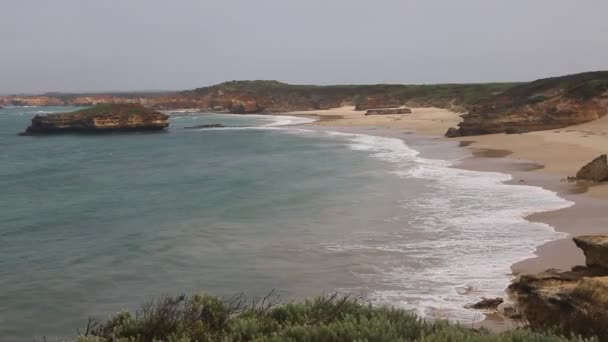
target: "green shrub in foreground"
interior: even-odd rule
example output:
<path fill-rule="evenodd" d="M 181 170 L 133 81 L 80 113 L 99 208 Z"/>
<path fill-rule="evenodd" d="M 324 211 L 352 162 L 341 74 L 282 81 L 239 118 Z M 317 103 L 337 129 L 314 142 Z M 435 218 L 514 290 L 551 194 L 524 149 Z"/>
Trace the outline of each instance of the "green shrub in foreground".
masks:
<path fill-rule="evenodd" d="M 407 341 L 435 342 L 484 341 L 539 341 L 586 341 L 582 339 L 571 339 L 524 330 L 516 330 L 500 334 L 492 334 L 484 330 L 479 331 L 441 321 L 435 322 L 426 322 L 403 310 L 381 307 L 372 307 L 353 299 L 336 295 L 316 298 L 299 303 L 293 302 L 281 304 L 272 296 L 251 300 L 239 296 L 224 300 L 208 295 L 198 295 L 190 298 L 183 296 L 174 298 L 168 297 L 146 304 L 134 314 L 123 312 L 100 324 L 90 322 L 86 331 L 75 340 L 81 342 L 151 342 L 155 341 L 178 342 L 211 341 Z"/>

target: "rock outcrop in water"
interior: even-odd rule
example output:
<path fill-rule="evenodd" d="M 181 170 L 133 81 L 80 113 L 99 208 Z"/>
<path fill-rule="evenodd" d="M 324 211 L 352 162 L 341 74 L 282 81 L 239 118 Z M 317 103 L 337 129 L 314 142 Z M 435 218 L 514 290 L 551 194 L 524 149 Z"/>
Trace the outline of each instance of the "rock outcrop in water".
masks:
<path fill-rule="evenodd" d="M 469 108 L 469 112 L 463 115 L 463 122 L 459 123 L 458 136 L 463 136 L 511 132 L 520 132 L 553 129 L 579 124 L 598 119 L 608 113 L 608 72 L 592 72 L 538 80 L 511 88 L 499 94 L 483 99 Z"/>
<path fill-rule="evenodd" d="M 590 336 L 594 335 L 599 336 L 601 341 L 608 341 L 608 236 L 581 236 L 573 239 L 577 246 L 582 249 L 586 257 L 586 266 L 574 266 L 571 271 L 561 272 L 554 270 L 548 270 L 542 273 L 533 275 L 523 275 L 509 287 L 516 295 L 524 316 L 533 328 L 546 328 L 558 326 L 563 331 Z"/>
<path fill-rule="evenodd" d="M 586 180 L 596 182 L 601 182 L 608 181 L 608 158 L 606 154 L 604 154 L 595 159 L 580 169 L 576 175 L 576 179 L 581 180 Z"/>
<path fill-rule="evenodd" d="M 31 124 L 22 135 L 46 134 L 51 134 L 71 132 L 82 132 L 91 133 L 117 131 L 144 131 L 161 130 L 169 126 L 169 116 L 165 114 L 134 104 L 122 104 L 118 105 L 100 105 L 75 112 L 43 115 L 36 115 L 32 120 Z"/>

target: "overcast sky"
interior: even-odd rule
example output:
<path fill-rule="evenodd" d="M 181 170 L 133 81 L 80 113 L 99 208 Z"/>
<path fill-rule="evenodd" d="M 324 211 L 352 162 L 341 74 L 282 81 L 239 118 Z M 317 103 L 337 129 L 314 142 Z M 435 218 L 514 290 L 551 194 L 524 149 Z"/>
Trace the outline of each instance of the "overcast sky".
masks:
<path fill-rule="evenodd" d="M 149 89 L 188 89 L 235 79 L 272 79 L 301 84 L 477 82 L 526 80 L 592 70 L 608 69 L 608 0 L 260 0 L 0 0 L 0 93 L 60 91 L 140 90 Z"/>

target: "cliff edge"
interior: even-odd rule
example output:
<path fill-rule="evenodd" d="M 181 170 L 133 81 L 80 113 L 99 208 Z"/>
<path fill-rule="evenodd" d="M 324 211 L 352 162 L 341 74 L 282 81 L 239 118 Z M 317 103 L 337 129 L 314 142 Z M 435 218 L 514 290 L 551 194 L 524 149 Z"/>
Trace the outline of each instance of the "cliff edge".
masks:
<path fill-rule="evenodd" d="M 586 258 L 586 266 L 574 266 L 571 271 L 561 272 L 554 270 L 548 270 L 539 274 L 529 275 L 523 275 L 509 287 L 516 296 L 524 316 L 533 328 L 542 329 L 558 327 L 560 331 L 572 334 L 586 336 L 598 336 L 601 341 L 608 341 L 608 285 L 608 235 L 603 236 L 580 236 L 573 239 L 576 245 L 583 250 Z"/>
<path fill-rule="evenodd" d="M 537 80 L 510 88 L 501 93 L 486 98 L 471 106 L 468 113 L 462 116 L 463 120 L 457 130 L 453 129 L 445 134 L 449 136 L 465 136 L 498 133 L 522 133 L 528 131 L 555 129 L 588 122 L 602 117 L 608 113 L 608 71 L 597 71 Z"/>

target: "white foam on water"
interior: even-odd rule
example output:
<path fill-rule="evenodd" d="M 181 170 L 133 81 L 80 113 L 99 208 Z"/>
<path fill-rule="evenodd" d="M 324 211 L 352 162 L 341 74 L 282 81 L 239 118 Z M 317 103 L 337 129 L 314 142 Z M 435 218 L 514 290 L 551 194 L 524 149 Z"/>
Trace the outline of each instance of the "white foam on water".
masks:
<path fill-rule="evenodd" d="M 282 129 L 287 127 L 294 132 L 301 131 L 306 131 L 308 130 L 292 128 L 291 126 L 300 125 L 317 121 L 316 119 L 307 117 L 280 115 L 243 114 L 215 114 L 218 115 L 222 115 L 237 116 L 245 118 L 256 118 L 267 122 L 269 122 L 258 126 L 230 127 L 204 128 L 191 130 L 192 131 L 238 130 L 253 130 L 257 129 L 272 130 Z"/>
<path fill-rule="evenodd" d="M 387 236 L 372 231 L 360 241 L 327 243 L 327 251 L 356 253 L 370 251 L 387 253 L 386 263 L 365 266 L 375 271 L 359 274 L 373 303 L 411 309 L 422 317 L 445 318 L 462 322 L 470 322 L 483 319 L 483 315 L 464 308 L 466 304 L 474 303 L 483 297 L 503 296 L 505 289 L 512 277 L 510 267 L 514 263 L 533 256 L 536 247 L 548 241 L 566 237 L 546 224 L 529 222 L 524 218 L 531 213 L 561 209 L 574 204 L 559 197 L 556 193 L 534 186 L 505 184 L 512 176 L 503 173 L 470 171 L 450 167 L 454 162 L 419 157 L 419 152 L 409 147 L 401 139 L 336 132 L 326 132 L 329 136 L 348 140 L 350 149 L 367 152 L 373 157 L 395 165 L 393 173 L 405 180 L 414 178 L 427 181 L 429 189 L 421 195 L 403 199 L 398 203 L 410 213 L 415 212 L 417 217 L 390 217 L 391 221 L 404 222 L 403 232 Z M 432 238 L 412 240 L 412 233 Z M 406 258 L 410 266 L 403 266 Z"/>
<path fill-rule="evenodd" d="M 315 122 L 317 119 L 306 117 L 287 116 L 283 115 L 272 115 L 271 118 L 274 121 L 264 126 L 264 127 L 268 127 L 289 126 L 298 125 Z"/>

